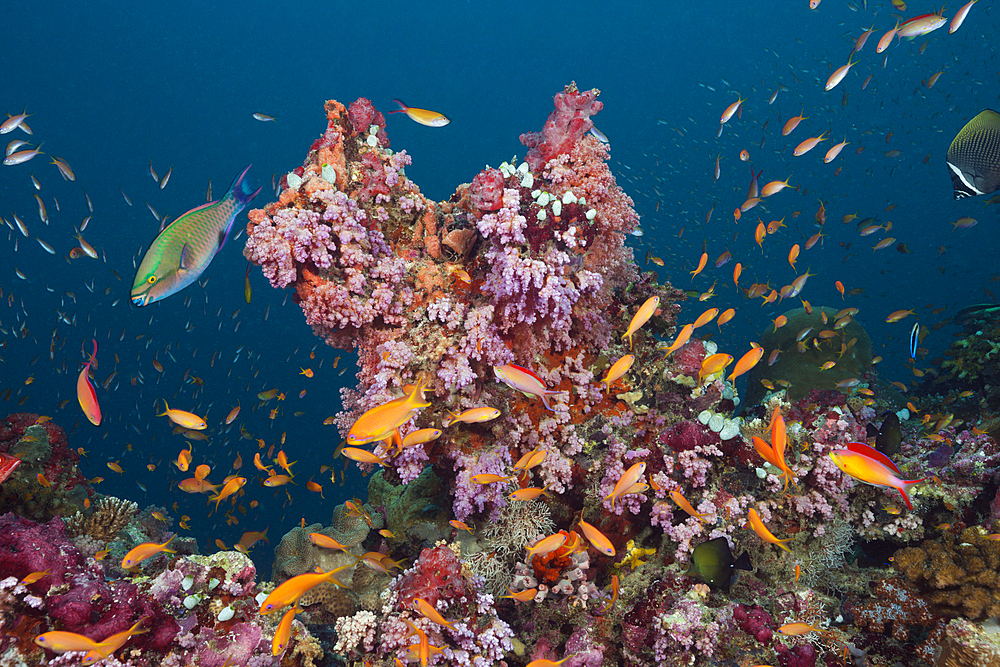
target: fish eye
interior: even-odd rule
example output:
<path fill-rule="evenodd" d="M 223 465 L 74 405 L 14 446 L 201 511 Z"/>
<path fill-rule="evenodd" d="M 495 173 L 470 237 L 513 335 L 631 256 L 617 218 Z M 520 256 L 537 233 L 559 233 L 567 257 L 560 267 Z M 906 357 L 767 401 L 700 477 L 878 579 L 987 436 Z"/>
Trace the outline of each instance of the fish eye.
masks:
<path fill-rule="evenodd" d="M 151 275 L 148 279 L 148 283 L 150 284 L 154 284 L 157 280 L 157 278 L 155 275 Z"/>

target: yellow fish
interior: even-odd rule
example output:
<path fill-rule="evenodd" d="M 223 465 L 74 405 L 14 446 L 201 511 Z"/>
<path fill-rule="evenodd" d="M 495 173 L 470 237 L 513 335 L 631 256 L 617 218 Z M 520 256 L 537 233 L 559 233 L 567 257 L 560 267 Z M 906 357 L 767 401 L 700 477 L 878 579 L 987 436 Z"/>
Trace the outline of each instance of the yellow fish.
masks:
<path fill-rule="evenodd" d="M 450 123 L 450 119 L 441 113 L 424 109 L 409 107 L 397 98 L 393 100 L 402 108 L 387 112 L 389 113 L 404 113 L 412 120 L 420 124 L 431 127 L 442 127 Z"/>
<path fill-rule="evenodd" d="M 430 403 L 424 398 L 423 392 L 425 385 L 422 381 L 417 383 L 408 394 L 378 406 L 367 411 L 356 420 L 349 431 L 346 442 L 353 446 L 359 446 L 387 439 L 400 426 L 407 422 L 419 408 L 429 407 Z"/>
<path fill-rule="evenodd" d="M 623 340 L 628 338 L 630 349 L 632 348 L 632 335 L 648 321 L 659 307 L 660 297 L 657 295 L 647 299 L 632 318 L 625 333 L 622 337 Z"/>
<path fill-rule="evenodd" d="M 631 353 L 620 358 L 611 366 L 606 375 L 600 382 L 606 384 L 606 390 L 610 391 L 611 383 L 625 375 L 634 363 L 635 357 Z"/>
<path fill-rule="evenodd" d="M 173 540 L 175 536 L 171 536 L 164 544 L 158 544 L 151 542 L 142 543 L 130 550 L 123 559 L 121 567 L 127 569 L 134 567 L 144 560 L 162 552 L 169 553 L 176 553 L 175 551 L 168 548 L 169 543 Z"/>
<path fill-rule="evenodd" d="M 765 541 L 776 545 L 790 553 L 791 551 L 785 544 L 794 538 L 779 539 L 771 533 L 760 518 L 755 508 L 750 507 L 748 514 L 748 524 L 753 530 L 757 534 Z"/>
<path fill-rule="evenodd" d="M 496 418 L 501 414 L 499 410 L 486 406 L 468 409 L 459 414 L 448 411 L 449 416 L 444 420 L 444 426 L 447 427 L 459 422 L 464 423 L 476 423 L 490 421 Z"/>
<path fill-rule="evenodd" d="M 284 614 L 277 627 L 272 642 L 272 655 L 277 656 L 287 647 L 291 634 L 292 624 L 295 615 L 301 610 L 299 606 L 295 604 Z"/>
<path fill-rule="evenodd" d="M 722 353 L 718 353 L 709 356 L 703 361 L 699 375 L 698 383 L 700 387 L 710 380 L 715 376 L 723 372 L 726 367 L 731 363 L 733 359 L 732 355 Z"/>
<path fill-rule="evenodd" d="M 295 603 L 306 592 L 323 583 L 333 583 L 340 588 L 347 588 L 347 586 L 338 580 L 335 575 L 350 567 L 354 567 L 355 563 L 352 562 L 329 571 L 317 573 L 307 573 L 290 578 L 275 588 L 263 601 L 259 613 L 263 615 L 267 615 L 283 607 Z"/>
<path fill-rule="evenodd" d="M 174 423 L 185 428 L 196 430 L 204 430 L 207 426 L 205 420 L 198 416 L 192 413 L 180 410 L 170 409 L 166 400 L 164 398 L 165 412 L 156 416 L 166 416 Z"/>

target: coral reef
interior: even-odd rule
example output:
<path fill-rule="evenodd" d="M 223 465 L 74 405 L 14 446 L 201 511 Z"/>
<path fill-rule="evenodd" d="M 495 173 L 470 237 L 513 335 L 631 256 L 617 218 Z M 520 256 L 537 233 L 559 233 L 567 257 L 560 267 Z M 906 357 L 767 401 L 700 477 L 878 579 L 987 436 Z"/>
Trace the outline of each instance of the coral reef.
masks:
<path fill-rule="evenodd" d="M 66 533 L 71 537 L 85 535 L 95 540 L 108 541 L 114 538 L 135 516 L 139 510 L 138 505 L 133 501 L 110 497 L 102 497 L 93 505 L 91 510 L 86 512 L 78 512 L 65 519 Z"/>
<path fill-rule="evenodd" d="M 893 566 L 903 574 L 911 584 L 919 590 L 937 615 L 945 617 L 961 617 L 971 620 L 979 620 L 997 616 L 1000 612 L 1000 542 L 988 536 L 978 527 L 969 527 L 956 534 L 945 532 L 938 539 L 925 541 L 918 546 L 901 549 L 894 554 Z"/>
<path fill-rule="evenodd" d="M 95 492 L 77 467 L 80 457 L 80 453 L 69 448 L 64 430 L 46 417 L 28 413 L 15 413 L 7 416 L 0 424 L 0 453 L 17 456 L 22 462 L 0 487 L 0 512 L 12 512 L 35 521 L 45 522 L 56 516 L 67 516 L 85 508 L 85 502 L 95 497 Z"/>

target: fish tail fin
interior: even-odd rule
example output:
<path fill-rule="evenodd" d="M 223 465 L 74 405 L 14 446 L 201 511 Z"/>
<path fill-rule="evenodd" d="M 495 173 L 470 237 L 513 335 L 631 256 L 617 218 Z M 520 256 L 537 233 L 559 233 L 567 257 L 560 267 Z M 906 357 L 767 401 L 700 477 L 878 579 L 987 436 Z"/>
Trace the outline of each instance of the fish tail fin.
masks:
<path fill-rule="evenodd" d="M 548 398 L 549 395 L 560 393 L 560 390 L 544 390 L 539 396 L 545 408 L 550 411 L 554 412 L 554 409 L 550 406 Z M 610 383 L 608 383 L 608 387 L 610 390 Z"/>
<path fill-rule="evenodd" d="M 787 547 L 785 543 L 793 540 L 795 538 L 787 538 L 783 539 L 776 540 L 775 544 L 786 551 L 791 553 L 791 549 Z"/>
<path fill-rule="evenodd" d="M 252 165 L 248 165 L 236 178 L 230 188 L 230 189 L 239 207 L 242 208 L 249 204 L 259 193 L 263 186 L 255 191 L 245 177 L 247 173 Z"/>
<path fill-rule="evenodd" d="M 906 504 L 908 510 L 912 510 L 912 505 L 907 493 L 906 489 L 910 486 L 926 481 L 927 478 L 923 478 L 918 480 L 901 480 L 901 485 L 897 488 L 900 492 Z"/>
<path fill-rule="evenodd" d="M 402 108 L 395 110 L 390 111 L 387 113 L 403 113 L 409 108 L 402 101 L 398 99 L 392 100 Z"/>

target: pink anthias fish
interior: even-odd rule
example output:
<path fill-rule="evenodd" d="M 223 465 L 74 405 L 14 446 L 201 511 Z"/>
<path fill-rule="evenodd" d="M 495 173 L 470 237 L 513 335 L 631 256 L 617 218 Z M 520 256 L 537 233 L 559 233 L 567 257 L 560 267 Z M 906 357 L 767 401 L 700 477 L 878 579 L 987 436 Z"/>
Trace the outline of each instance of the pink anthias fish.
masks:
<path fill-rule="evenodd" d="M 20 464 L 22 460 L 17 457 L 4 453 L 0 453 L 0 483 L 5 482 Z"/>
<path fill-rule="evenodd" d="M 847 449 L 837 449 L 830 452 L 830 457 L 842 472 L 859 481 L 882 488 L 892 488 L 898 490 L 902 495 L 908 509 L 912 509 L 912 505 L 906 491 L 908 487 L 919 483 L 927 479 L 911 480 L 901 479 L 902 474 L 898 467 L 884 454 L 863 443 L 847 443 Z"/>
<path fill-rule="evenodd" d="M 549 395 L 561 393 L 557 390 L 549 390 L 541 379 L 532 370 L 511 364 L 501 366 L 494 366 L 494 371 L 497 379 L 511 387 L 527 395 L 535 396 L 541 399 L 546 409 L 554 411 L 548 400 Z"/>

